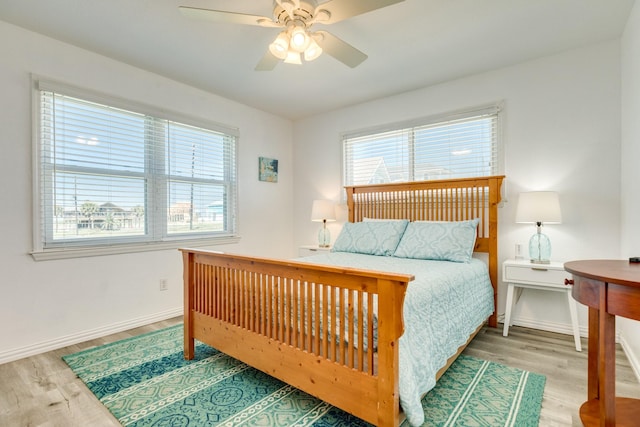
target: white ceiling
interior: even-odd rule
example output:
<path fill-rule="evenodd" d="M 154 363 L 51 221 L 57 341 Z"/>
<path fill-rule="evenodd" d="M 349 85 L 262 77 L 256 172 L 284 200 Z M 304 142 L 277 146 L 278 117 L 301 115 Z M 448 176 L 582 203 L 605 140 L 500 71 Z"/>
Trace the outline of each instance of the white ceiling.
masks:
<path fill-rule="evenodd" d="M 635 0 L 409 0 L 336 23 L 325 28 L 367 54 L 369 58 L 354 70 L 325 54 L 313 62 L 300 65 L 278 64 L 272 72 L 253 71 L 255 66 L 279 31 L 275 29 L 188 19 L 177 10 L 180 5 L 271 16 L 273 0 L 0 0 L 0 19 L 251 106 L 291 119 L 295 119 L 509 65 L 601 41 L 619 38 Z"/>

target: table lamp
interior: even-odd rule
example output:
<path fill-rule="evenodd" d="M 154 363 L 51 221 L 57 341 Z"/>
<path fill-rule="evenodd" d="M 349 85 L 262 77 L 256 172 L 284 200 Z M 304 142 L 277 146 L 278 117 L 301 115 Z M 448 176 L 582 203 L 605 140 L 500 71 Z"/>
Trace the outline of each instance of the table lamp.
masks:
<path fill-rule="evenodd" d="M 548 236 L 542 233 L 542 227 L 543 223 L 550 224 L 560 224 L 562 220 L 561 212 L 558 193 L 551 191 L 536 191 L 520 193 L 516 211 L 516 223 L 534 223 L 537 227 L 536 233 L 531 238 L 529 242 L 529 255 L 532 263 L 541 264 L 550 264 L 551 244 Z"/>
<path fill-rule="evenodd" d="M 334 202 L 329 200 L 314 200 L 312 206 L 311 221 L 318 222 L 322 222 L 323 226 L 320 230 L 318 236 L 318 246 L 325 248 L 330 246 L 331 238 L 329 229 L 327 229 L 326 224 L 329 221 L 335 221 L 336 219 Z"/>

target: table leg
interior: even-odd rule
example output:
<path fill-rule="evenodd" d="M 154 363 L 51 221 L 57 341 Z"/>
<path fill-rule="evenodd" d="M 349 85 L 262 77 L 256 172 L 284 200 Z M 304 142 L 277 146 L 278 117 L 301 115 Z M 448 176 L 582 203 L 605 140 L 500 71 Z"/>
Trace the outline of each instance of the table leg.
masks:
<path fill-rule="evenodd" d="M 572 324 L 574 337 L 575 345 L 577 351 L 582 351 L 581 344 L 580 333 L 578 320 L 577 313 L 576 301 L 572 297 L 570 289 L 566 292 Z"/>
<path fill-rule="evenodd" d="M 606 312 L 606 284 L 600 288 L 600 293 L 599 297 L 601 309 L 599 315 L 599 338 L 598 353 L 599 401 L 601 422 L 601 426 L 610 427 L 615 426 L 616 415 L 615 380 L 615 316 Z"/>
<path fill-rule="evenodd" d="M 511 319 L 511 314 L 513 302 L 514 286 L 513 284 L 509 283 L 508 288 L 506 300 L 505 312 L 505 316 L 503 330 L 503 336 L 508 336 L 508 330 L 510 325 Z"/>
<path fill-rule="evenodd" d="M 599 363 L 598 359 L 599 337 L 599 310 L 596 308 L 589 307 L 588 312 L 589 333 L 588 336 L 588 400 L 598 399 L 599 395 L 599 383 L 598 379 Z"/>

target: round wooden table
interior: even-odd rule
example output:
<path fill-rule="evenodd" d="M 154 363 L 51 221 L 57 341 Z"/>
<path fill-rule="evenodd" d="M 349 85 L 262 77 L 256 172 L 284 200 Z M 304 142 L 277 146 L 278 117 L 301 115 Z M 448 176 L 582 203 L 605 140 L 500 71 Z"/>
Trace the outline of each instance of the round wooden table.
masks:
<path fill-rule="evenodd" d="M 589 307 L 588 366 L 588 400 L 580 407 L 580 416 L 584 426 L 640 426 L 640 399 L 615 397 L 615 316 L 620 316 L 640 321 L 640 263 L 631 263 L 625 260 L 583 260 L 564 263 L 565 270 L 573 274 L 573 285 L 572 296 L 579 302 Z"/>

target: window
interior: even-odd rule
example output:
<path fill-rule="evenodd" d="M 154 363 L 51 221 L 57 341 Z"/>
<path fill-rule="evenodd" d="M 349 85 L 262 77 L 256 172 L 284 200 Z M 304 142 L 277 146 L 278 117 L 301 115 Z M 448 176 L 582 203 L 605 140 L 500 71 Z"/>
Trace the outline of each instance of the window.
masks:
<path fill-rule="evenodd" d="M 108 247 L 117 252 L 148 249 L 150 244 L 164 243 L 168 248 L 184 241 L 213 243 L 211 239 L 234 238 L 236 231 L 236 159 L 237 132 L 217 125 L 207 124 L 198 126 L 147 112 L 147 108 L 120 108 L 117 101 L 96 102 L 91 95 L 81 96 L 65 93 L 54 84 L 39 82 L 37 92 L 39 108 L 38 115 L 37 162 L 38 230 L 34 253 L 61 250 L 99 248 Z"/>
<path fill-rule="evenodd" d="M 360 185 L 393 182 L 400 182 L 498 175 L 502 168 L 499 161 L 498 123 L 500 107 L 493 106 L 468 112 L 430 118 L 390 126 L 385 128 L 343 135 L 343 160 L 345 185 Z"/>

